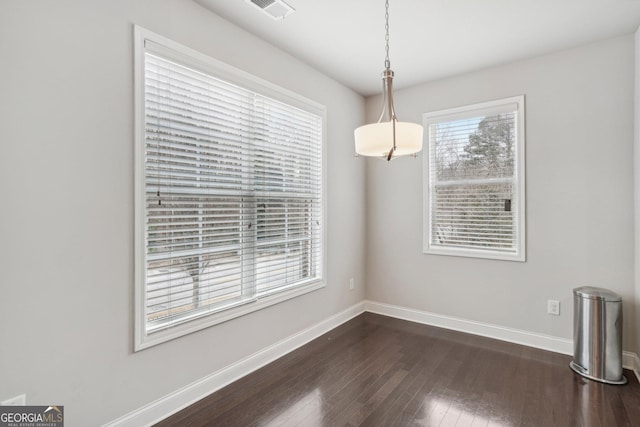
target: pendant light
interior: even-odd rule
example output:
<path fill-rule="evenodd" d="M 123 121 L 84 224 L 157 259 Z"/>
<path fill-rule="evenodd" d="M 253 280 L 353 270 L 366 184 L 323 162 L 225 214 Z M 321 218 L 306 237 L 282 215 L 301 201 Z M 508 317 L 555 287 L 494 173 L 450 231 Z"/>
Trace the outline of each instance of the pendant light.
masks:
<path fill-rule="evenodd" d="M 382 158 L 389 161 L 393 158 L 406 155 L 415 155 L 422 150 L 423 128 L 420 124 L 398 121 L 395 112 L 393 102 L 393 89 L 392 84 L 394 73 L 390 68 L 389 53 L 389 1 L 386 0 L 385 5 L 385 48 L 386 52 L 385 61 L 385 69 L 382 73 L 383 89 L 383 102 L 382 111 L 377 122 L 359 127 L 354 132 L 356 155 Z"/>

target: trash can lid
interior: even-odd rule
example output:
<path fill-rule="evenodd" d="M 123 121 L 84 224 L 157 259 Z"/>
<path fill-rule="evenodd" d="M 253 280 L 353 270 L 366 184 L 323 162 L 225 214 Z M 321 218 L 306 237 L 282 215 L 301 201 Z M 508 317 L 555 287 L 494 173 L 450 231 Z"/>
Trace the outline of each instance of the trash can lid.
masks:
<path fill-rule="evenodd" d="M 602 288 L 587 286 L 582 287 L 578 287 L 573 290 L 574 294 L 583 298 L 595 299 L 610 302 L 618 302 L 622 300 L 621 296 L 614 292 L 610 290 Z"/>

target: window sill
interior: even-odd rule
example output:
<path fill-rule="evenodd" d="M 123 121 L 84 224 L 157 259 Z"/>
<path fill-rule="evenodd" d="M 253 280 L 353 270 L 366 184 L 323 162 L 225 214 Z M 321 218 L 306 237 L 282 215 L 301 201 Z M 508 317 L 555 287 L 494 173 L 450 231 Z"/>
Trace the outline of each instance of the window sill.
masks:
<path fill-rule="evenodd" d="M 493 251 L 480 249 L 475 249 L 459 248 L 435 246 L 428 246 L 428 245 L 423 248 L 423 254 L 434 255 L 440 255 L 462 257 L 488 259 L 521 262 L 525 262 L 526 258 L 522 252 L 518 253 L 513 253 Z"/>
<path fill-rule="evenodd" d="M 139 351 L 176 338 L 243 316 L 262 309 L 288 300 L 314 291 L 325 287 L 327 283 L 322 279 L 318 279 L 305 284 L 288 290 L 277 292 L 258 298 L 247 301 L 232 308 L 225 309 L 213 314 L 205 315 L 201 317 L 167 329 L 149 333 L 143 331 L 144 326 L 136 328 L 135 352 Z"/>

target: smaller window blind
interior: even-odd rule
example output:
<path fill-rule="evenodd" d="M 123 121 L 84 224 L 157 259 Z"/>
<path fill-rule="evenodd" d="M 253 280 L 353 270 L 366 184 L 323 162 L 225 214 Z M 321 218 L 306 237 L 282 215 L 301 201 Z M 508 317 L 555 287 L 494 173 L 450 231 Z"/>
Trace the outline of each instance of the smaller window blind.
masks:
<path fill-rule="evenodd" d="M 520 173 L 520 142 L 519 103 L 510 101 L 502 103 L 498 102 L 425 115 L 425 126 L 428 130 L 428 154 L 426 160 L 426 184 L 428 205 L 426 215 L 425 252 L 441 253 L 516 259 L 523 255 L 522 211 L 524 204 Z"/>
<path fill-rule="evenodd" d="M 257 301 L 262 298 L 322 280 L 322 141 L 323 117 L 231 83 L 153 52 L 144 52 L 144 202 L 145 238 L 144 329 L 146 334 L 153 334 L 211 314 Z"/>

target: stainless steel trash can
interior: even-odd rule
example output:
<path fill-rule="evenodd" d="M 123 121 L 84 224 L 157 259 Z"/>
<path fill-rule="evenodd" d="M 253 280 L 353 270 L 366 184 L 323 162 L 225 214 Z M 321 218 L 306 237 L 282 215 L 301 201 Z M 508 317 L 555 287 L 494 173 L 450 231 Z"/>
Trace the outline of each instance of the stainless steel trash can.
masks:
<path fill-rule="evenodd" d="M 622 373 L 622 299 L 618 294 L 606 289 L 594 287 L 581 287 L 573 289 L 574 299 L 574 358 L 570 365 L 571 369 L 586 378 L 610 384 L 625 384 L 627 380 Z"/>

